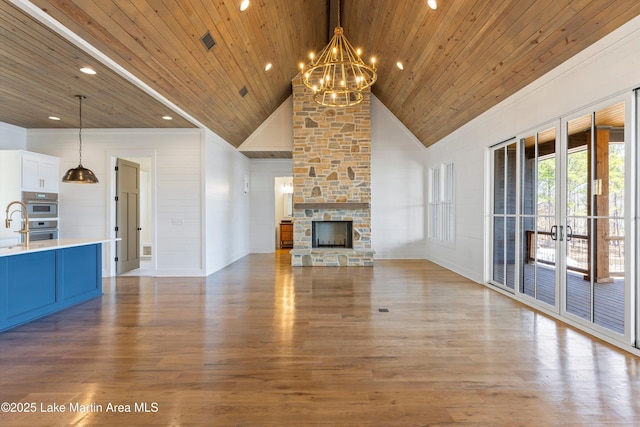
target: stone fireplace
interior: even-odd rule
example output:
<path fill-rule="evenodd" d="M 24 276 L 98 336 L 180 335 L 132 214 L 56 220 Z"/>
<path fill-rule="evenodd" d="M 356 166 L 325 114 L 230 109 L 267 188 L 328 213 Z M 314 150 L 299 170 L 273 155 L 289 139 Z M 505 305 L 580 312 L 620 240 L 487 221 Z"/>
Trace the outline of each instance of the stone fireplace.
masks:
<path fill-rule="evenodd" d="M 366 94 L 363 102 L 354 106 L 337 108 L 324 107 L 314 102 L 311 91 L 302 84 L 300 78 L 296 77 L 293 82 L 293 198 L 294 246 L 291 252 L 292 266 L 373 266 L 373 253 L 371 249 L 371 178 L 370 174 L 371 158 L 370 93 Z M 344 243 L 337 244 L 338 238 L 326 239 L 324 244 L 320 242 L 317 225 L 314 233 L 314 223 L 350 223 L 350 231 L 338 231 L 344 238 Z"/>

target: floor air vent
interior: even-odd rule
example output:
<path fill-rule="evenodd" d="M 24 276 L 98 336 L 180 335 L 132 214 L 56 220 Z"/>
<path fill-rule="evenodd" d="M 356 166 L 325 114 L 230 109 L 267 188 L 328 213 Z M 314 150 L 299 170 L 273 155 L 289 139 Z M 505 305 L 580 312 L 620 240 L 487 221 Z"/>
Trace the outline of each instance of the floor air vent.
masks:
<path fill-rule="evenodd" d="M 143 244 L 142 247 L 142 257 L 145 258 L 151 258 L 152 254 L 152 245 L 148 244 Z"/>

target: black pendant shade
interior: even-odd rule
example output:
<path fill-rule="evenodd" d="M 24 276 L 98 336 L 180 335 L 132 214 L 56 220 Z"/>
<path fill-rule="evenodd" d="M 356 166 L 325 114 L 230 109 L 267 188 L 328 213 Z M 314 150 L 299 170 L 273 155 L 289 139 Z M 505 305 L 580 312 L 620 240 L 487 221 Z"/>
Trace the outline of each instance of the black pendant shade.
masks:
<path fill-rule="evenodd" d="M 82 164 L 82 99 L 86 97 L 80 95 L 75 95 L 79 100 L 79 165 L 75 168 L 69 169 L 63 177 L 62 182 L 94 184 L 99 182 L 94 173 L 89 169 L 83 167 Z"/>

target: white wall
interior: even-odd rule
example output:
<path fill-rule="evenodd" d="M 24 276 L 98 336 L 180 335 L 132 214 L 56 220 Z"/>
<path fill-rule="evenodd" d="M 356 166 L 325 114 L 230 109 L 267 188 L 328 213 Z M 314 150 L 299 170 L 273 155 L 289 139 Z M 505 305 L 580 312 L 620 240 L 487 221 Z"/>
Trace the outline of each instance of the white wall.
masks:
<path fill-rule="evenodd" d="M 113 207 L 111 196 L 114 187 L 113 176 L 111 169 L 113 156 L 152 156 L 155 167 L 155 202 L 156 214 L 155 271 L 158 276 L 180 276 L 204 275 L 205 267 L 203 261 L 202 180 L 202 130 L 179 130 L 153 129 L 146 130 L 120 129 L 85 129 L 83 133 L 83 165 L 94 171 L 101 183 L 94 185 L 60 184 L 60 237 L 91 238 L 108 236 L 113 237 L 111 218 Z M 29 130 L 27 147 L 31 151 L 39 152 L 60 157 L 60 176 L 69 168 L 77 166 L 78 160 L 78 136 L 75 130 L 49 130 Z M 110 276 L 114 248 L 107 245 L 104 249 L 103 273 Z"/>
<path fill-rule="evenodd" d="M 247 158 L 214 133 L 206 130 L 205 135 L 204 157 L 205 183 L 205 222 L 206 250 L 206 275 L 210 274 L 241 258 L 249 253 L 250 213 L 250 193 L 245 191 L 245 177 L 250 177 L 250 162 Z"/>
<path fill-rule="evenodd" d="M 27 144 L 26 133 L 27 135 L 26 129 L 8 124 L 6 123 L 0 122 L 0 149 L 5 150 L 25 150 Z"/>
<path fill-rule="evenodd" d="M 640 16 L 625 25 L 482 115 L 478 117 L 429 148 L 427 152 L 427 168 L 452 160 L 455 164 L 456 236 L 455 246 L 442 245 L 432 242 L 427 242 L 427 257 L 432 260 L 477 282 L 484 282 L 486 278 L 484 270 L 486 253 L 485 223 L 488 213 L 487 197 L 489 192 L 486 165 L 486 158 L 488 147 L 597 102 L 616 94 L 631 90 L 640 85 L 640 57 L 637 53 L 640 49 Z"/>
<path fill-rule="evenodd" d="M 291 151 L 293 138 L 292 120 L 293 116 L 293 97 L 291 95 L 244 141 L 238 149 L 241 151 Z"/>
<path fill-rule="evenodd" d="M 373 95 L 371 101 L 372 145 L 371 152 L 372 164 L 371 168 L 372 214 L 372 248 L 375 252 L 375 259 L 418 259 L 425 258 L 426 229 L 425 224 L 425 148 L 418 139 Z"/>

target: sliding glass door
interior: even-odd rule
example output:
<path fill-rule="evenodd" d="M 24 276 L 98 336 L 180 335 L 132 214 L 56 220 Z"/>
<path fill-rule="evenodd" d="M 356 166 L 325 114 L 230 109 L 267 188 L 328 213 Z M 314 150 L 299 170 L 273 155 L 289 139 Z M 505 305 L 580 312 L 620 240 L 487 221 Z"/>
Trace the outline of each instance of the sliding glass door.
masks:
<path fill-rule="evenodd" d="M 594 330 L 629 342 L 633 341 L 631 323 L 634 293 L 631 282 L 636 237 L 629 228 L 636 206 L 628 201 L 636 187 L 630 165 L 631 133 L 625 124 L 630 121 L 630 97 L 622 98 L 565 119 L 559 119 L 554 126 L 544 126 L 523 136 L 492 148 L 491 283 L 513 293 L 523 301 L 556 313 Z"/>

